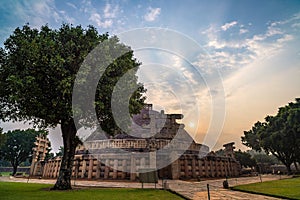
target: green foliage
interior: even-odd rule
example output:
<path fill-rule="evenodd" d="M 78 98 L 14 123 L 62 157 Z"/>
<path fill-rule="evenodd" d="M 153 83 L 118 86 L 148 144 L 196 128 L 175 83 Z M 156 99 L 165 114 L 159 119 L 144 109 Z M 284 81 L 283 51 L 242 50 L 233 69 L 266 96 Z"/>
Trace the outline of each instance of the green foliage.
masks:
<path fill-rule="evenodd" d="M 54 153 L 50 152 L 52 149 L 50 148 L 48 148 L 48 150 L 45 156 L 45 161 L 49 161 L 47 160 L 54 158 L 55 157 Z"/>
<path fill-rule="evenodd" d="M 36 137 L 40 134 L 47 134 L 47 132 L 43 130 L 37 131 L 36 131 L 32 129 L 29 129 L 25 130 L 19 130 L 9 131 L 3 134 L 6 136 L 6 140 L 5 144 L 1 147 L 1 154 L 3 159 L 10 162 L 12 166 L 14 169 L 13 174 L 15 174 L 18 166 L 23 162 L 24 162 L 31 156 L 32 152 L 32 148 L 33 148 L 35 144 L 33 143 L 36 141 Z"/>
<path fill-rule="evenodd" d="M 92 189 L 94 188 L 85 189 L 81 189 L 70 191 L 49 191 L 50 185 L 44 184 L 23 183 L 11 182 L 0 182 L 0 196 L 5 198 L 5 200 L 13 200 L 17 199 L 28 200 L 39 200 L 41 199 L 46 200 L 69 199 L 75 200 L 90 199 L 94 200 L 98 199 L 121 200 L 119 199 L 134 200 L 146 199 L 149 200 L 162 200 L 160 199 L 169 200 L 178 200 L 182 199 L 182 198 L 170 192 L 165 190 L 151 189 L 139 189 L 117 188 L 100 188 Z"/>
<path fill-rule="evenodd" d="M 258 122 L 255 123 L 251 130 L 247 131 L 244 131 L 244 135 L 242 138 L 242 143 L 248 147 L 252 148 L 252 149 L 257 151 L 261 151 L 260 138 L 259 136 L 264 126 L 264 124 L 258 121 Z"/>
<path fill-rule="evenodd" d="M 62 146 L 61 145 L 57 153 L 56 152 L 56 156 L 63 156 L 64 152 L 64 147 Z"/>
<path fill-rule="evenodd" d="M 96 125 L 95 121 L 91 120 L 90 115 L 96 108 L 97 118 L 101 126 L 107 133 L 112 134 L 118 130 L 112 114 L 111 105 L 112 91 L 119 79 L 125 74 L 129 74 L 125 82 L 128 89 L 134 88 L 135 90 L 128 99 L 130 103 L 129 108 L 130 113 L 137 113 L 143 105 L 145 99 L 141 94 L 146 91 L 141 84 L 137 83 L 137 79 L 136 72 L 140 64 L 134 59 L 132 50 L 128 47 L 120 43 L 117 37 L 110 37 L 107 33 L 100 35 L 92 25 L 85 29 L 80 26 L 75 26 L 64 24 L 57 30 L 53 30 L 46 25 L 42 26 L 40 30 L 32 28 L 27 24 L 20 28 L 16 28 L 13 33 L 4 43 L 4 48 L 0 48 L 0 116 L 2 120 L 29 120 L 39 127 L 54 127 L 60 123 L 64 144 L 64 153 L 59 175 L 58 180 L 64 179 L 67 182 L 59 184 L 66 188 L 71 188 L 70 179 L 69 175 L 72 167 L 72 162 L 75 152 L 75 148 L 79 142 L 76 137 L 77 127 L 74 125 Z M 88 85 L 81 90 L 78 99 L 81 104 L 93 104 L 90 109 L 85 109 L 77 106 L 77 110 L 72 110 L 73 100 L 72 95 L 79 69 L 81 69 L 82 64 L 88 54 L 100 44 L 99 54 L 93 57 L 91 63 L 87 63 L 89 71 L 83 71 L 84 79 L 79 79 L 79 83 L 84 83 L 95 79 L 100 72 L 102 68 L 98 69 L 98 65 L 108 66 L 102 76 L 96 88 L 96 91 L 91 89 Z M 110 60 L 114 52 L 124 52 L 124 54 L 114 60 Z M 88 102 L 86 96 L 92 92 L 93 97 L 93 102 Z M 125 124 L 130 122 L 125 119 Z"/>
<path fill-rule="evenodd" d="M 11 166 L 10 162 L 9 162 L 5 160 L 1 159 L 0 162 L 0 166 L 3 167 L 1 166 L 6 167 L 11 167 Z"/>
<path fill-rule="evenodd" d="M 61 123 L 61 119 L 69 119 L 71 115 L 71 96 L 73 83 L 77 72 L 84 58 L 95 46 L 98 42 L 107 38 L 107 35 L 99 35 L 93 27 L 89 27 L 86 31 L 79 26 L 73 27 L 65 24 L 58 30 L 52 30 L 46 25 L 42 27 L 40 31 L 32 29 L 26 24 L 22 29 L 17 28 L 4 44 L 6 48 L 1 51 L 6 53 L 2 57 L 1 70 L 0 74 L 1 78 L 2 102 L 2 111 L 6 120 L 16 119 L 25 120 L 32 120 L 42 126 L 55 126 Z"/>
<path fill-rule="evenodd" d="M 255 159 L 253 158 L 252 158 L 251 154 L 250 154 L 247 152 L 243 152 L 240 150 L 234 152 L 236 160 L 240 162 L 241 165 L 245 167 L 249 167 L 251 168 L 256 166 L 257 164 Z"/>
<path fill-rule="evenodd" d="M 299 191 L 300 183 L 300 178 L 294 178 L 290 179 L 286 179 L 273 181 L 268 181 L 260 183 L 256 183 L 244 185 L 236 186 L 232 189 L 236 190 L 253 193 L 268 195 L 285 199 L 300 199 L 300 189 Z"/>
<path fill-rule="evenodd" d="M 72 93 L 75 79 L 78 71 L 82 63 L 88 54 L 98 45 L 104 41 L 109 41 L 110 46 L 106 48 L 121 49 L 129 49 L 124 45 L 120 44 L 118 38 L 114 37 L 109 38 L 108 33 L 100 35 L 92 25 L 85 29 L 80 26 L 74 27 L 64 23 L 59 30 L 52 30 L 46 25 L 41 27 L 41 30 L 33 29 L 28 25 L 24 25 L 22 29 L 17 28 L 4 44 L 5 48 L 0 50 L 1 54 L 0 62 L 1 68 L 0 72 L 1 82 L 0 86 L 1 96 L 0 106 L 3 120 L 32 120 L 37 124 L 44 127 L 49 126 L 55 126 L 63 121 L 67 121 L 73 117 L 72 108 Z M 99 120 L 104 129 L 110 133 L 116 128 L 111 112 L 111 95 L 114 87 L 119 78 L 129 70 L 133 69 L 128 84 L 136 85 L 137 79 L 135 74 L 140 64 L 133 57 L 133 52 L 130 51 L 120 57 L 109 66 L 99 82 L 96 94 L 95 103 Z M 140 83 L 137 90 L 132 96 L 130 100 L 130 109 L 131 113 L 137 113 L 140 109 L 144 101 L 141 94 L 146 91 Z M 88 112 L 85 119 L 88 120 Z"/>
<path fill-rule="evenodd" d="M 215 153 L 217 154 L 215 155 L 221 156 L 225 156 L 225 151 L 222 149 L 217 150 Z"/>
<path fill-rule="evenodd" d="M 129 50 L 124 54 L 111 64 L 107 68 L 100 80 L 97 88 L 96 99 L 97 102 L 101 102 L 101 104 L 96 104 L 96 113 L 100 122 L 101 128 L 107 133 L 112 135 L 116 132 L 120 132 L 121 130 L 113 119 L 112 108 L 112 104 L 117 105 L 124 108 L 129 100 L 129 112 L 132 114 L 137 114 L 142 108 L 144 104 L 145 97 L 142 97 L 142 94 L 146 91 L 141 84 L 137 84 L 137 78 L 136 73 L 140 64 L 133 57 L 133 51 Z M 131 96 L 127 96 L 126 101 L 123 100 L 124 91 L 113 98 L 112 99 L 113 91 L 116 90 L 122 91 L 123 89 L 127 90 L 133 88 L 137 88 Z M 120 117 L 120 115 L 118 118 L 124 119 L 121 121 L 122 125 L 120 125 L 126 129 L 131 124 L 125 116 Z M 123 81 L 122 88 L 117 88 L 117 84 L 121 77 L 127 77 L 127 80 Z M 123 48 L 126 50 L 127 47 L 121 47 L 119 48 Z M 115 37 L 116 41 L 114 42 L 119 42 Z M 124 76 L 125 72 L 127 76 Z M 120 113 L 124 115 L 126 113 Z"/>
<path fill-rule="evenodd" d="M 251 155 L 253 159 L 255 159 L 257 163 L 263 163 L 272 165 L 277 164 L 282 164 L 274 155 L 270 154 L 270 155 L 265 153 L 264 151 L 260 151 L 260 152 L 252 150 L 250 150 L 247 152 L 251 154 L 249 155 Z"/>
<path fill-rule="evenodd" d="M 282 162 L 287 168 L 289 172 L 291 171 L 290 166 L 292 163 L 300 160 L 300 148 L 299 144 L 300 140 L 300 100 L 298 97 L 295 103 L 292 102 L 287 105 L 283 107 L 279 108 L 278 112 L 276 116 L 268 116 L 265 118 L 266 122 L 258 122 L 254 125 L 250 131 L 245 131 L 242 140 L 243 144 L 255 150 L 259 150 L 263 149 L 267 154 L 270 153 Z"/>

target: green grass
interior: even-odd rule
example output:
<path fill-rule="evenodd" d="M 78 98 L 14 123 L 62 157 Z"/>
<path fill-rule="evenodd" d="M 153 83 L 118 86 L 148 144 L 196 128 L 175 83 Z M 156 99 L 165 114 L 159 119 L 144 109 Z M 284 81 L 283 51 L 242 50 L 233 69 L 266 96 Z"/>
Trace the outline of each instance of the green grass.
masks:
<path fill-rule="evenodd" d="M 11 172 L 0 172 L 1 175 L 4 176 L 9 176 L 13 173 Z"/>
<path fill-rule="evenodd" d="M 95 200 L 103 199 L 112 200 L 120 200 L 124 199 L 129 200 L 161 200 L 159 199 L 168 200 L 178 200 L 182 198 L 174 194 L 164 190 L 152 189 L 142 189 L 104 188 L 75 189 L 68 191 L 52 191 L 48 190 L 54 185 L 42 184 L 27 183 L 5 182 L 0 182 L 0 199 L 7 200 L 16 200 L 20 199 L 25 200 L 62 200 L 66 199 L 75 200 L 84 200 L 82 199 Z"/>
<path fill-rule="evenodd" d="M 12 174 L 12 172 L 0 172 L 0 175 L 5 176 L 11 176 Z M 20 174 L 21 173 L 23 176 L 27 174 L 25 172 L 17 172 L 17 174 Z"/>
<path fill-rule="evenodd" d="M 233 190 L 245 191 L 246 192 L 262 194 L 268 195 L 276 197 L 286 198 L 295 199 L 300 199 L 300 178 L 290 178 L 292 179 L 287 179 L 272 181 L 266 181 L 268 182 L 250 184 L 237 186 L 233 187 Z"/>

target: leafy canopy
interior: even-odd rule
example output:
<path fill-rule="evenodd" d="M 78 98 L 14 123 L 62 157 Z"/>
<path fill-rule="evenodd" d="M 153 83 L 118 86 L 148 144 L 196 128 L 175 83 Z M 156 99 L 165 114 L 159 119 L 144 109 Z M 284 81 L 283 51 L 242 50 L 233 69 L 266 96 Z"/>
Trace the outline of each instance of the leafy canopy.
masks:
<path fill-rule="evenodd" d="M 140 64 L 133 57 L 133 51 L 128 47 L 120 43 L 117 37 L 110 37 L 107 33 L 100 35 L 93 26 L 89 26 L 85 29 L 80 26 L 75 27 L 64 23 L 58 30 L 54 30 L 48 27 L 48 25 L 42 26 L 40 30 L 32 28 L 27 24 L 20 28 L 16 28 L 12 35 L 5 41 L 4 48 L 0 48 L 0 100 L 1 118 L 4 120 L 29 120 L 42 127 L 51 126 L 55 126 L 71 119 L 74 119 L 72 107 L 72 93 L 77 73 L 86 57 L 96 46 L 105 41 L 109 41 L 110 46 L 106 46 L 109 50 L 127 48 L 129 51 L 109 65 L 98 84 L 94 104 L 96 107 L 97 117 L 105 131 L 112 133 L 117 127 L 112 115 L 111 108 L 111 96 L 115 85 L 122 75 L 133 69 L 129 77 L 128 82 L 129 87 L 136 88 L 133 94 L 129 97 L 130 101 L 129 113 L 137 113 L 143 105 L 145 98 L 141 96 L 145 91 L 142 85 L 137 83 L 137 77 L 135 74 Z M 89 122 L 88 113 L 86 113 L 83 122 Z M 85 100 L 83 95 L 81 101 Z"/>
<path fill-rule="evenodd" d="M 300 140 L 300 99 L 297 97 L 296 102 L 292 102 L 285 106 L 279 108 L 277 115 L 273 116 L 268 116 L 265 118 L 265 122 L 259 122 L 255 123 L 251 130 L 245 131 L 242 140 L 243 144 L 256 150 L 260 150 L 263 149 L 266 153 L 270 153 L 277 157 L 282 163 L 286 165 L 289 171 L 291 163 L 296 162 L 300 160 L 300 148 L 299 144 Z"/>

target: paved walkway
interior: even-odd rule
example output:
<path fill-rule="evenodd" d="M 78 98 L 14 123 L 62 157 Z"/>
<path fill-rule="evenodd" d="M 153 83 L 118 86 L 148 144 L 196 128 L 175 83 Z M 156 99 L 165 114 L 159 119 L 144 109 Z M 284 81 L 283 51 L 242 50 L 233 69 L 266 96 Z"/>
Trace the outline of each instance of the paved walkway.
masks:
<path fill-rule="evenodd" d="M 211 200 L 227 200 L 231 199 L 236 200 L 244 200 L 249 199 L 254 200 L 279 200 L 276 198 L 268 197 L 260 195 L 251 194 L 235 191 L 223 189 L 223 183 L 224 179 L 220 179 L 216 180 L 209 180 L 197 182 L 193 182 L 177 180 L 166 180 L 166 186 L 170 189 L 184 196 L 189 199 L 198 200 L 208 199 L 207 194 L 207 183 L 210 187 L 210 194 Z M 99 187 L 126 188 L 141 188 L 141 183 L 126 181 L 128 182 L 100 181 L 91 181 L 77 180 L 76 182 L 72 181 L 72 185 L 78 186 Z M 24 178 L 4 177 L 0 177 L 0 181 L 26 182 L 33 183 L 45 183 L 54 184 L 56 180 L 50 179 L 30 179 Z M 243 177 L 241 178 L 236 178 L 228 179 L 229 184 L 230 188 L 232 186 L 251 183 L 260 182 L 260 177 Z M 262 175 L 262 181 L 266 181 L 275 180 L 279 179 L 280 177 L 276 175 Z M 144 188 L 154 188 L 154 184 L 144 184 Z M 161 180 L 156 185 L 157 188 L 162 188 L 163 184 Z M 286 176 L 281 176 L 281 178 L 289 178 Z"/>
<path fill-rule="evenodd" d="M 207 188 L 207 184 L 209 184 L 211 200 L 227 200 L 231 199 L 236 200 L 244 200 L 249 199 L 254 200 L 278 200 L 278 198 L 269 197 L 261 195 L 252 194 L 241 192 L 223 189 L 223 181 L 226 179 L 220 179 L 216 180 L 210 180 L 198 182 L 191 182 L 176 180 L 169 180 L 169 188 L 181 194 L 190 199 L 199 200 L 208 199 Z M 260 182 L 260 177 L 246 177 L 227 179 L 230 187 L 238 185 L 253 183 Z M 266 181 L 277 180 L 281 178 L 288 178 L 288 176 L 266 175 L 261 176 L 263 182 Z"/>

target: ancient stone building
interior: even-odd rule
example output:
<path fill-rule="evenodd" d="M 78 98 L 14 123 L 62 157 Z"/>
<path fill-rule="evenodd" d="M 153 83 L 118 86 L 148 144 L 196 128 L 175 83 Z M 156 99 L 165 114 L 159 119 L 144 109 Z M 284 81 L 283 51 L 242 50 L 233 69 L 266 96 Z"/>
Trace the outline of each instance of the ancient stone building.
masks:
<path fill-rule="evenodd" d="M 188 133 L 184 129 L 184 125 L 176 122 L 177 119 L 182 119 L 183 116 L 179 114 L 165 114 L 163 111 L 159 112 L 152 110 L 152 105 L 147 105 L 138 115 L 134 115 L 132 124 L 130 130 L 126 133 L 118 133 L 114 137 L 108 136 L 102 131 L 95 131 L 85 140 L 84 145 L 77 148 L 73 169 L 73 177 L 85 179 L 112 179 L 116 180 L 120 179 L 137 180 L 138 175 L 140 170 L 157 170 L 159 178 L 178 179 L 195 179 L 212 177 L 231 177 L 238 176 L 240 171 L 240 165 L 235 159 L 233 155 L 234 143 L 224 144 L 226 156 L 216 156 L 213 152 L 209 152 L 209 148 L 205 145 L 196 143 Z M 43 171 L 43 177 L 54 178 L 58 176 L 61 159 L 60 157 L 56 157 L 45 164 Z"/>
<path fill-rule="evenodd" d="M 37 137 L 36 138 L 35 146 L 33 149 L 32 161 L 30 169 L 30 175 L 34 175 L 39 176 L 43 175 L 43 167 L 45 158 L 49 148 L 50 144 L 49 140 L 46 135 L 45 135 L 42 134 Z"/>

